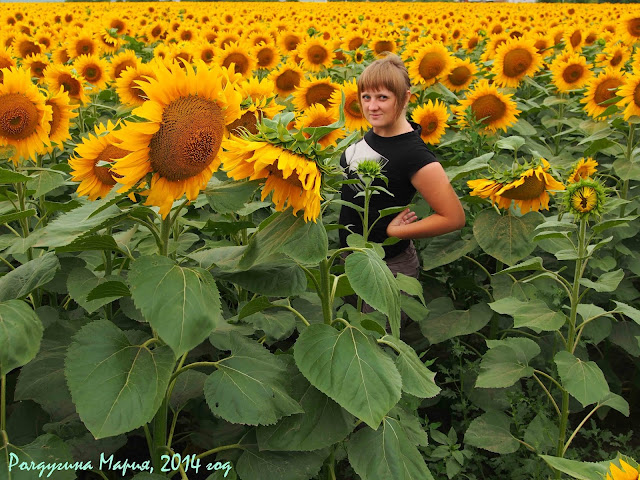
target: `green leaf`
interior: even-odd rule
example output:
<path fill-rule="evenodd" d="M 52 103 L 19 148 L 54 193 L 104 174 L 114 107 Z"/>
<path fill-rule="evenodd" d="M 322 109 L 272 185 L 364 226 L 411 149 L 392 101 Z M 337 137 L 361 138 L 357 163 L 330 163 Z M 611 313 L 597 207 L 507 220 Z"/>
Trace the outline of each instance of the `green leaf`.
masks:
<path fill-rule="evenodd" d="M 402 378 L 402 391 L 419 398 L 431 398 L 437 395 L 441 389 L 435 383 L 435 373 L 429 370 L 418 356 L 413 348 L 402 341 L 386 334 L 379 342 L 391 346 L 398 354 L 395 360 L 396 366 Z"/>
<path fill-rule="evenodd" d="M 294 216 L 290 209 L 285 212 L 280 213 L 265 226 L 260 229 L 252 238 L 246 251 L 240 260 L 239 267 L 245 269 L 256 263 L 260 263 L 266 258 L 277 253 L 283 253 L 300 263 L 309 264 L 316 264 L 326 258 L 328 250 L 328 237 L 320 218 L 317 223 L 311 222 L 305 222 L 303 216 Z"/>
<path fill-rule="evenodd" d="M 93 235 L 80 238 L 67 245 L 56 248 L 56 252 L 80 252 L 94 250 L 101 250 L 114 251 L 118 250 L 118 246 L 112 235 Z"/>
<path fill-rule="evenodd" d="M 544 271 L 543 262 L 540 257 L 534 257 L 532 258 L 508 268 L 496 272 L 496 275 L 501 274 L 512 273 L 522 271 Z"/>
<path fill-rule="evenodd" d="M 34 359 L 22 367 L 17 383 L 15 393 L 15 400 L 32 400 L 37 403 L 51 416 L 52 420 L 59 420 L 76 412 L 64 376 L 64 361 L 68 345 L 44 339 L 42 343 L 40 350 Z"/>
<path fill-rule="evenodd" d="M 630 216 L 618 218 L 607 220 L 600 222 L 592 227 L 591 228 L 594 233 L 598 233 L 607 229 L 616 227 L 621 226 L 625 226 L 639 217 L 635 214 L 634 216 Z"/>
<path fill-rule="evenodd" d="M 463 311 L 459 310 L 450 311 L 445 313 L 439 313 L 433 309 L 430 303 L 428 307 L 430 311 L 429 316 L 425 319 L 420 321 L 420 328 L 424 336 L 433 344 L 440 343 L 448 339 L 473 333 L 479 330 L 489 323 L 493 313 L 486 303 L 482 303 L 474 305 L 468 310 Z"/>
<path fill-rule="evenodd" d="M 640 325 L 640 311 L 622 302 L 614 301 L 615 305 L 616 303 L 616 308 L 613 312 L 621 313 L 625 315 L 633 320 Z"/>
<path fill-rule="evenodd" d="M 99 201 L 85 203 L 80 207 L 62 215 L 51 222 L 41 230 L 38 240 L 34 246 L 39 247 L 60 247 L 68 245 L 77 239 L 82 236 L 91 234 L 110 223 L 116 218 L 124 214 L 117 206 L 110 204 L 114 198 L 110 195 Z"/>
<path fill-rule="evenodd" d="M 494 152 L 489 152 L 466 162 L 462 165 L 453 167 L 447 167 L 445 170 L 450 182 L 453 182 L 468 175 L 472 172 L 485 169 L 489 165 L 488 162 L 495 154 Z"/>
<path fill-rule="evenodd" d="M 307 287 L 307 279 L 304 270 L 297 264 L 287 259 L 283 258 L 280 260 L 254 265 L 247 270 L 241 271 L 226 271 L 223 269 L 213 269 L 212 273 L 216 278 L 227 280 L 239 286 L 255 293 L 270 296 L 290 296 L 297 295 L 305 291 Z"/>
<path fill-rule="evenodd" d="M 589 361 L 585 362 L 566 351 L 560 351 L 555 355 L 554 360 L 557 366 L 559 375 L 562 383 L 569 393 L 581 403 L 583 407 L 600 401 L 609 393 L 609 387 L 603 373 L 595 362 Z"/>
<path fill-rule="evenodd" d="M 640 337 L 640 325 L 632 322 L 620 321 L 613 324 L 611 333 L 609 337 L 610 341 L 624 349 L 626 352 L 635 357 L 640 357 L 640 344 L 638 341 L 638 337 Z"/>
<path fill-rule="evenodd" d="M 86 299 L 88 302 L 105 298 L 111 298 L 115 297 L 120 298 L 128 296 L 131 296 L 130 290 L 122 280 L 111 280 L 100 284 L 88 293 Z"/>
<path fill-rule="evenodd" d="M 353 429 L 354 425 L 354 418 L 335 402 L 314 387 L 298 372 L 293 379 L 293 398 L 299 402 L 304 412 L 283 418 L 274 426 L 259 426 L 256 431 L 260 450 L 299 451 L 312 451 L 327 447 L 344 440 Z"/>
<path fill-rule="evenodd" d="M 262 311 L 266 309 L 275 307 L 275 305 L 264 296 L 258 296 L 250 301 L 245 305 L 239 309 L 238 316 L 238 320 L 241 320 L 246 317 Z"/>
<path fill-rule="evenodd" d="M 33 359 L 39 350 L 43 332 L 43 327 L 41 321 L 35 312 L 24 302 L 20 300 L 10 300 L 0 303 L 0 376 L 4 376 L 14 369 L 25 365 Z"/>
<path fill-rule="evenodd" d="M 259 187 L 259 181 L 240 182 L 236 181 L 231 181 L 221 182 L 213 178 L 203 193 L 205 194 L 210 205 L 216 212 L 225 214 L 230 213 L 234 213 L 245 206 L 245 204 L 251 200 L 254 192 Z"/>
<path fill-rule="evenodd" d="M 282 340 L 287 338 L 293 333 L 296 324 L 296 320 L 293 313 L 289 311 L 272 311 L 266 312 L 262 311 L 244 318 L 243 321 L 251 324 L 258 329 L 262 330 L 266 334 L 269 339 L 276 340 Z"/>
<path fill-rule="evenodd" d="M 393 362 L 370 337 L 353 327 L 347 327 L 339 331 L 325 324 L 313 324 L 303 330 L 297 340 L 294 349 L 294 357 L 299 370 L 313 386 L 333 399 L 348 411 L 363 421 L 372 428 L 377 428 L 385 415 L 399 401 L 401 394 L 401 377 Z"/>
<path fill-rule="evenodd" d="M 316 477 L 329 453 L 326 449 L 309 452 L 283 452 L 261 451 L 253 447 L 249 447 L 244 450 L 237 463 L 236 467 L 239 477 L 244 480 L 307 480 Z"/>
<path fill-rule="evenodd" d="M 543 300 L 521 301 L 514 297 L 508 297 L 488 304 L 492 310 L 504 315 L 511 315 L 514 319 L 514 328 L 530 328 L 537 332 L 559 330 L 566 321 L 566 317 L 563 313 L 551 310 Z"/>
<path fill-rule="evenodd" d="M 371 249 L 355 252 L 347 256 L 345 263 L 345 271 L 354 292 L 373 308 L 389 316 L 389 321 L 393 335 L 399 338 L 400 316 L 400 293 L 396 279 L 382 259 Z"/>
<path fill-rule="evenodd" d="M 177 378 L 173 389 L 171 393 L 170 402 L 171 407 L 175 410 L 183 407 L 189 400 L 203 396 L 204 386 L 207 376 L 205 373 L 200 372 L 193 370 L 188 370 L 181 373 Z"/>
<path fill-rule="evenodd" d="M 622 397 L 616 394 L 609 392 L 606 396 L 599 401 L 600 405 L 609 407 L 614 409 L 626 416 L 629 417 L 630 413 L 630 408 L 628 402 Z"/>
<path fill-rule="evenodd" d="M 426 304 L 424 297 L 423 287 L 419 280 L 413 277 L 408 276 L 401 273 L 397 273 L 396 279 L 398 286 L 401 291 L 405 292 L 410 295 L 417 296 L 421 300 L 423 304 Z"/>
<path fill-rule="evenodd" d="M 545 455 L 539 455 L 547 464 L 553 468 L 580 480 L 602 480 L 609 471 L 609 467 L 601 463 L 581 462 L 573 460 Z"/>
<path fill-rule="evenodd" d="M 175 363 L 175 358 L 170 348 L 166 346 L 158 346 L 151 350 L 146 346 L 133 344 L 127 336 L 111 322 L 104 320 L 99 320 L 86 325 L 74 336 L 74 340 L 68 350 L 65 362 L 65 374 L 72 397 L 81 420 L 96 439 L 112 436 L 131 431 L 151 421 L 164 398 Z"/>
<path fill-rule="evenodd" d="M 89 301 L 87 300 L 88 294 L 94 290 L 99 288 L 101 285 L 111 281 L 120 281 L 119 277 L 114 276 L 104 277 L 96 277 L 92 271 L 86 268 L 75 268 L 69 274 L 67 284 L 70 297 L 75 301 L 89 313 L 95 312 L 103 306 L 121 297 L 118 296 L 105 297 Z"/>
<path fill-rule="evenodd" d="M 617 143 L 607 138 L 601 138 L 591 143 L 582 153 L 585 157 L 594 156 L 596 153 L 606 149 L 614 145 L 617 145 Z"/>
<path fill-rule="evenodd" d="M 584 286 L 592 289 L 598 292 L 614 292 L 624 277 L 624 270 L 619 269 L 615 271 L 603 273 L 596 282 L 583 278 L 580 279 L 580 284 Z"/>
<path fill-rule="evenodd" d="M 6 184 L 21 183 L 29 181 L 32 177 L 10 170 L 0 168 L 0 184 Z M 0 158 L 2 157 L 4 152 L 0 153 Z M 0 147 L 1 149 L 5 147 Z"/>
<path fill-rule="evenodd" d="M 640 163 L 631 161 L 623 157 L 624 158 L 618 158 L 613 164 L 613 168 L 615 172 L 620 178 L 622 180 L 640 180 Z"/>
<path fill-rule="evenodd" d="M 28 295 L 33 291 L 49 282 L 55 275 L 56 271 L 60 269 L 60 264 L 55 254 L 51 252 L 43 255 L 20 266 L 0 278 L 0 302 L 12 299 L 22 298 Z"/>
<path fill-rule="evenodd" d="M 174 351 L 179 356 L 195 347 L 207 338 L 221 321 L 221 308 L 219 294 L 214 280 L 208 271 L 198 268 L 181 267 L 167 257 L 153 255 L 141 257 L 133 262 L 128 278 L 131 288 L 132 297 L 136 305 L 159 335 Z"/>
<path fill-rule="evenodd" d="M 32 217 L 36 215 L 37 211 L 34 209 L 30 209 L 22 211 L 3 215 L 0 215 L 0 225 L 9 223 L 14 221 Z"/>
<path fill-rule="evenodd" d="M 38 198 L 48 193 L 56 188 L 66 185 L 65 175 L 64 172 L 55 172 L 47 170 L 38 172 L 37 176 L 31 178 L 26 185 L 29 190 L 33 190 L 36 191 L 32 194 L 33 198 Z"/>
<path fill-rule="evenodd" d="M 540 353 L 540 348 L 534 341 L 524 338 L 510 338 L 498 341 L 486 341 L 489 349 L 483 356 L 480 366 L 480 373 L 476 381 L 476 388 L 502 388 L 511 386 L 521 378 L 533 375 L 534 369 L 528 365 L 529 361 Z"/>
<path fill-rule="evenodd" d="M 401 295 L 400 299 L 401 307 L 402 311 L 410 318 L 415 322 L 419 322 L 427 318 L 429 311 L 424 305 L 412 297 Z"/>
<path fill-rule="evenodd" d="M 536 244 L 533 240 L 536 227 L 544 221 L 544 217 L 538 212 L 530 212 L 520 217 L 513 215 L 500 215 L 493 209 L 483 210 L 476 218 L 473 227 L 474 236 L 480 246 L 486 253 L 508 265 L 514 265 L 519 261 L 528 256 L 535 248 Z"/>
<path fill-rule="evenodd" d="M 11 480 L 34 480 L 38 478 L 55 478 L 55 480 L 73 480 L 77 477 L 74 470 L 57 470 L 53 472 L 45 466 L 68 462 L 71 465 L 73 459 L 68 445 L 56 435 L 46 434 L 38 437 L 28 445 L 18 446 L 10 444 L 0 449 L 0 478 Z M 43 470 L 20 470 L 15 465 L 9 470 L 10 463 L 17 461 L 31 465 L 42 465 Z"/>
<path fill-rule="evenodd" d="M 557 445 L 558 431 L 557 425 L 549 420 L 543 413 L 538 413 L 528 425 L 527 425 L 524 436 L 524 441 L 528 444 L 535 448 L 537 452 L 543 453 L 547 451 L 555 449 Z"/>
<path fill-rule="evenodd" d="M 409 439 L 399 422 L 395 418 L 384 417 L 382 427 L 376 430 L 365 427 L 354 434 L 346 445 L 350 464 L 362 480 L 434 480 L 428 468 L 421 453 Z"/>
<path fill-rule="evenodd" d="M 303 412 L 301 406 L 290 396 L 289 387 L 290 380 L 286 364 L 259 344 L 236 333 L 231 333 L 230 338 L 231 356 L 216 362 L 217 371 L 208 376 L 204 386 L 205 399 L 213 413 L 232 423 L 239 423 L 247 425 L 272 425 L 281 417 Z"/>
<path fill-rule="evenodd" d="M 429 242 L 426 248 L 420 252 L 423 270 L 430 270 L 453 262 L 463 257 L 475 249 L 478 245 L 477 241 L 473 237 L 466 239 L 461 239 L 459 232 L 453 232 L 441 236 L 433 237 Z"/>
<path fill-rule="evenodd" d="M 465 434 L 464 441 L 466 444 L 487 450 L 495 453 L 506 454 L 516 452 L 519 448 L 520 444 L 510 431 L 510 421 L 508 417 L 500 412 L 487 412 L 472 421 Z"/>
<path fill-rule="evenodd" d="M 511 136 L 507 137 L 504 137 L 497 141 L 495 145 L 499 148 L 513 151 L 517 150 L 525 144 L 525 139 L 520 136 Z"/>

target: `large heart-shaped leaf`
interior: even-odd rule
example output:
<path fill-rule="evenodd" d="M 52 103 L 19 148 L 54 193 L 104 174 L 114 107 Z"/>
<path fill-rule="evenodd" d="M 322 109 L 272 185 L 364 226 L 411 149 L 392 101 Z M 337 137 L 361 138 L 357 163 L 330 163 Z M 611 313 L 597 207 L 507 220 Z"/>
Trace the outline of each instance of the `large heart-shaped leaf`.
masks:
<path fill-rule="evenodd" d="M 140 257 L 132 265 L 128 280 L 130 284 L 132 297 L 136 305 L 159 335 L 174 351 L 179 356 L 190 350 L 207 338 L 221 320 L 221 308 L 219 294 L 214 280 L 209 272 L 200 268 L 181 267 L 167 257 L 153 255 Z"/>
<path fill-rule="evenodd" d="M 286 452 L 260 451 L 254 447 L 246 447 L 239 459 L 236 466 L 239 477 L 243 480 L 308 480 L 315 477 L 318 473 L 329 453 L 327 449 L 318 450 L 310 452 Z"/>
<path fill-rule="evenodd" d="M 50 434 L 38 436 L 33 442 L 23 446 L 17 446 L 10 444 L 0 448 L 0 478 L 11 480 L 33 480 L 37 478 L 53 478 L 63 480 L 73 480 L 77 477 L 73 470 L 52 470 L 51 466 L 67 462 L 71 464 L 73 459 L 68 445 L 57 436 Z M 20 469 L 19 465 L 23 463 L 29 467 L 33 465 L 33 469 Z M 39 465 L 42 469 L 36 469 Z"/>
<path fill-rule="evenodd" d="M 559 351 L 554 358 L 562 383 L 569 393 L 579 401 L 584 406 L 598 402 L 604 398 L 609 392 L 609 387 L 603 373 L 595 362 L 589 361 L 586 362 L 565 351 Z"/>
<path fill-rule="evenodd" d="M 376 429 L 384 416 L 398 401 L 401 395 L 401 377 L 393 362 L 370 337 L 354 327 L 348 327 L 340 331 L 326 324 L 313 324 L 302 332 L 295 344 L 294 353 L 296 364 L 304 376 L 319 390 L 333 399 L 348 411 L 359 418 L 372 428 Z"/>
<path fill-rule="evenodd" d="M 11 300 L 0 303 L 0 376 L 4 376 L 13 369 L 25 365 L 35 357 L 39 350 L 43 332 L 43 327 L 41 321 L 35 312 L 24 302 L 20 300 Z"/>
<path fill-rule="evenodd" d="M 487 341 L 489 349 L 483 356 L 480 366 L 481 371 L 476 381 L 476 388 L 502 388 L 511 386 L 521 378 L 531 376 L 535 370 L 529 366 L 529 361 L 540 353 L 540 347 L 532 340 L 525 338 L 508 338 L 503 340 Z"/>
<path fill-rule="evenodd" d="M 0 278 L 0 302 L 12 299 L 23 298 L 37 288 L 46 284 L 54 277 L 56 272 L 61 267 L 55 253 L 51 252 L 34 259 L 16 268 Z"/>
<path fill-rule="evenodd" d="M 74 341 L 69 347 L 65 363 L 65 372 L 67 383 L 80 418 L 96 439 L 128 432 L 151 421 L 164 398 L 175 362 L 172 350 L 166 346 L 157 347 L 151 350 L 145 345 L 139 345 L 130 341 L 126 334 L 109 321 L 101 320 L 86 324 L 74 337 Z"/>
<path fill-rule="evenodd" d="M 465 434 L 464 443 L 496 453 L 503 454 L 512 453 L 518 450 L 520 444 L 516 438 L 510 433 L 510 421 L 508 417 L 500 412 L 487 412 L 472 421 Z"/>

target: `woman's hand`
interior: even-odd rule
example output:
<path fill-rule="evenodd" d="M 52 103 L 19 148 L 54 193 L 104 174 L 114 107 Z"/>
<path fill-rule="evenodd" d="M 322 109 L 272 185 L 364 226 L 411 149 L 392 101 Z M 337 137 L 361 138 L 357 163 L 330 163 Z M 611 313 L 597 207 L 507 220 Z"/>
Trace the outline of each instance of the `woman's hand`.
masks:
<path fill-rule="evenodd" d="M 407 208 L 401 212 L 391 221 L 386 230 L 387 235 L 390 237 L 401 237 L 402 233 L 401 232 L 403 227 L 412 223 L 416 221 L 418 217 L 414 212 Z"/>

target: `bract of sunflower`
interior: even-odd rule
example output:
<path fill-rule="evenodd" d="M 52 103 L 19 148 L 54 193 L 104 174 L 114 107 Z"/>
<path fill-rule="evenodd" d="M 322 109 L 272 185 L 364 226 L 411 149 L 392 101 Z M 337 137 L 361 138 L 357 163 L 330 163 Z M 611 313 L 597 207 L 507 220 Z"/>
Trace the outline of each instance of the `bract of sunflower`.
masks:
<path fill-rule="evenodd" d="M 142 105 L 133 110 L 133 114 L 148 121 L 129 124 L 116 132 L 120 148 L 131 152 L 116 162 L 112 169 L 122 187 L 121 191 L 127 191 L 143 180 L 150 185 L 146 204 L 160 207 L 159 213 L 164 217 L 170 212 L 174 201 L 186 196 L 188 201 L 194 200 L 220 165 L 220 146 L 226 134 L 226 126 L 240 117 L 241 94 L 236 91 L 233 83 L 225 80 L 225 73 L 218 67 L 199 62 L 194 65 L 189 64 L 165 66 L 161 64 L 154 65 L 154 78 L 148 78 L 148 82 L 140 82 L 139 87 L 148 99 Z"/>
<path fill-rule="evenodd" d="M 345 119 L 343 112 L 338 121 L 326 126 L 303 128 L 299 130 L 288 130 L 286 126 L 295 121 L 295 112 L 283 112 L 271 119 L 263 118 L 257 126 L 258 133 L 252 134 L 246 130 L 239 135 L 232 136 L 223 140 L 222 167 L 230 178 L 237 180 L 259 180 L 263 183 L 261 196 L 262 201 L 270 195 L 277 211 L 283 211 L 291 207 L 294 215 L 303 210 L 305 222 L 312 221 L 316 222 L 321 210 L 322 191 L 329 189 L 323 180 L 326 175 L 336 175 L 340 169 L 331 160 L 361 133 L 355 132 L 337 144 L 323 148 L 319 140 L 332 132 L 343 128 Z"/>
<path fill-rule="evenodd" d="M 472 189 L 470 195 L 491 199 L 493 204 L 502 209 L 508 209 L 513 201 L 520 209 L 521 213 L 525 214 L 531 211 L 548 210 L 550 196 L 556 191 L 565 190 L 565 186 L 549 173 L 550 165 L 545 159 L 541 158 L 521 165 L 515 165 L 512 170 L 500 172 L 490 170 L 489 175 L 485 178 L 467 181 L 467 185 Z"/>
<path fill-rule="evenodd" d="M 578 181 L 569 184 L 563 196 L 563 206 L 565 211 L 572 214 L 576 219 L 587 220 L 592 216 L 599 217 L 603 214 L 606 198 L 606 192 L 605 188 L 599 181 L 589 178 L 583 178 Z"/>

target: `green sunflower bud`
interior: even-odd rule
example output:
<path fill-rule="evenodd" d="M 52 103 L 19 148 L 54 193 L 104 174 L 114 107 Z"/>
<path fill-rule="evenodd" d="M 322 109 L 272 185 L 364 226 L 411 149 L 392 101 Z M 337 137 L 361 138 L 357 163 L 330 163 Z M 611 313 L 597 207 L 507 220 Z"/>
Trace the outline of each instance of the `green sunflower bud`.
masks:
<path fill-rule="evenodd" d="M 592 216 L 600 216 L 603 211 L 606 198 L 605 187 L 599 181 L 587 178 L 568 185 L 563 199 L 565 210 L 571 213 L 578 219 L 588 219 Z"/>
<path fill-rule="evenodd" d="M 359 175 L 372 177 L 376 178 L 381 175 L 382 171 L 382 166 L 380 162 L 376 160 L 372 159 L 364 159 L 358 163 L 357 168 L 357 172 Z"/>

